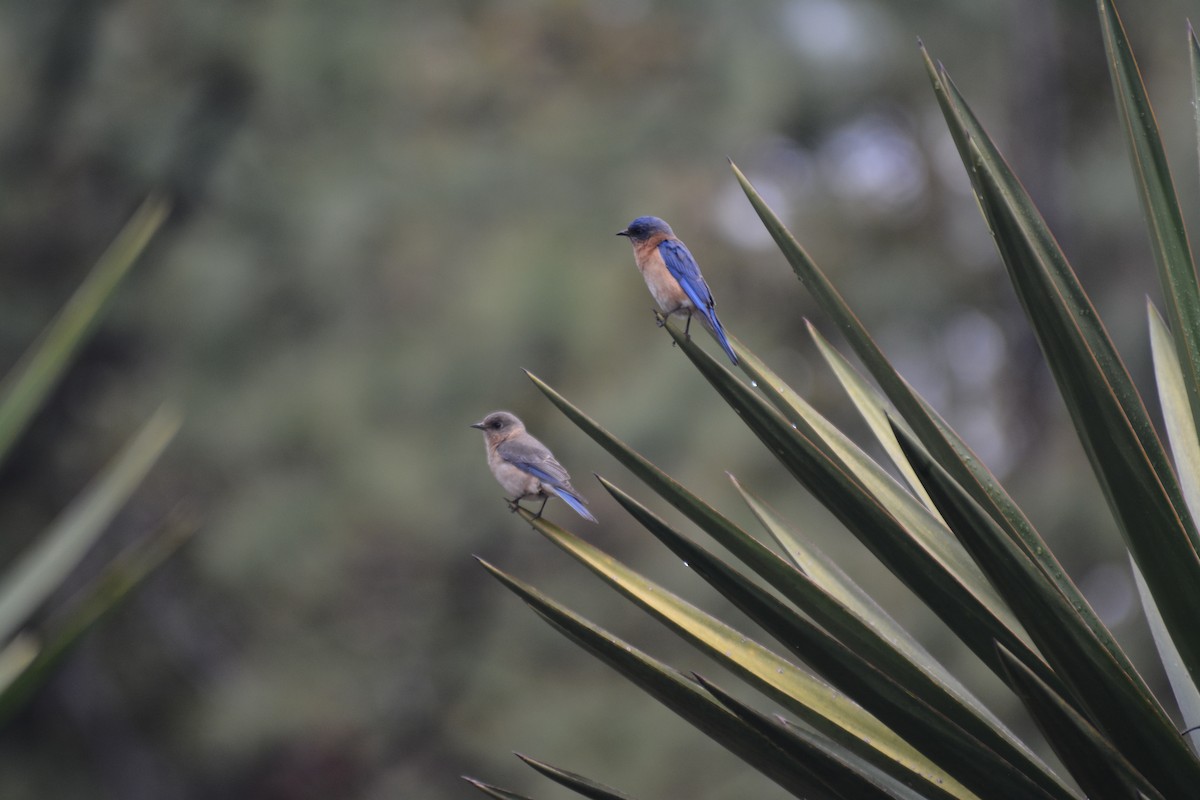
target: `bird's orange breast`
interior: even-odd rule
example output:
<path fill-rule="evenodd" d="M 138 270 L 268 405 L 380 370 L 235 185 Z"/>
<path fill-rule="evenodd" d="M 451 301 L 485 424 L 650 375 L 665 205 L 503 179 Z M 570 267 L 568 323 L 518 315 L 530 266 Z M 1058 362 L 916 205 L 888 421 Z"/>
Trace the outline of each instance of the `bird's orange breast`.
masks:
<path fill-rule="evenodd" d="M 669 314 L 692 305 L 690 300 L 684 292 L 676 279 L 669 272 L 658 248 L 658 241 L 650 240 L 638 245 L 635 250 L 635 260 L 653 298 L 663 312 Z"/>

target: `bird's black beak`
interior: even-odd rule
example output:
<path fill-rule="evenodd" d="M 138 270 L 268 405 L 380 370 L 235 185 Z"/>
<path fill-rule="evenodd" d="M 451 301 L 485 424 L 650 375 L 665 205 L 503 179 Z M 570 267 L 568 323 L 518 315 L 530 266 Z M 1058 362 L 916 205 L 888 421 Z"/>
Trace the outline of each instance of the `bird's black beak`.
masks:
<path fill-rule="evenodd" d="M 469 427 L 477 429 L 482 430 L 484 429 L 484 425 L 481 421 L 476 423 L 469 424 Z"/>
<path fill-rule="evenodd" d="M 624 236 L 628 237 L 630 235 L 628 229 L 617 232 L 615 235 L 620 236 Z"/>

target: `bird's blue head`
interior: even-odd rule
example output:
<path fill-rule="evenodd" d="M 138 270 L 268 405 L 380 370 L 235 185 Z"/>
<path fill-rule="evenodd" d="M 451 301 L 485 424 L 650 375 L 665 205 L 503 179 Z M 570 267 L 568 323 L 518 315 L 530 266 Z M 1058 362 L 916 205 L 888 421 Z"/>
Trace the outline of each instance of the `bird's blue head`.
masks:
<path fill-rule="evenodd" d="M 619 231 L 617 235 L 625 236 L 635 242 L 644 241 L 656 235 L 662 234 L 670 237 L 674 236 L 672 229 L 664 220 L 653 216 L 642 216 L 633 220 L 624 231 Z"/>

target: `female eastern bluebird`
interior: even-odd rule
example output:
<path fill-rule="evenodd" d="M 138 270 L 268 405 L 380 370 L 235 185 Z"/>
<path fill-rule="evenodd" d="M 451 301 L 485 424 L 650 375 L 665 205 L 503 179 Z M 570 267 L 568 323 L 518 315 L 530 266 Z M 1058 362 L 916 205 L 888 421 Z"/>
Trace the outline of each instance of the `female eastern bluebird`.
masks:
<path fill-rule="evenodd" d="M 505 411 L 496 411 L 469 426 L 484 431 L 488 464 L 494 476 L 504 490 L 514 496 L 509 502 L 514 512 L 519 505 L 519 501 L 527 497 L 540 497 L 544 500 L 533 519 L 540 518 L 550 495 L 558 496 L 582 517 L 593 522 L 598 520 L 585 508 L 586 500 L 570 485 L 570 476 L 546 446 L 527 432 L 522 422 L 514 415 Z"/>
<path fill-rule="evenodd" d="M 692 254 L 664 220 L 651 216 L 642 216 L 633 220 L 625 230 L 619 231 L 616 235 L 628 237 L 632 244 L 636 263 L 655 301 L 667 317 L 677 312 L 686 312 L 688 317 L 684 332 L 687 336 L 693 310 L 698 310 L 735 366 L 738 360 L 715 313 L 715 301 Z M 665 319 L 659 319 L 659 325 L 665 324 Z"/>

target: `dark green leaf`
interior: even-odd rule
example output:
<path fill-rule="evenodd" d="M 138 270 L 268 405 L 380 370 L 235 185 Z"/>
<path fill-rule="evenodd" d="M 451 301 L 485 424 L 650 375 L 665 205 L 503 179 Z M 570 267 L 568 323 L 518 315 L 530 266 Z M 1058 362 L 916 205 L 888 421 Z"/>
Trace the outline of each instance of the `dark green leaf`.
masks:
<path fill-rule="evenodd" d="M 1146 797 L 1161 798 L 1160 794 L 1132 767 L 1121 753 L 1080 714 L 1008 653 L 1001 649 L 1000 656 L 1009 671 L 1009 684 L 1020 698 L 1049 742 L 1090 800 L 1125 800 L 1138 790 Z"/>
<path fill-rule="evenodd" d="M 740 366 L 769 402 L 825 457 L 847 472 L 863 491 L 872 495 L 897 522 L 950 572 L 991 608 L 1005 625 L 1015 629 L 1019 627 L 969 556 L 933 511 L 907 491 L 881 466 L 869 457 L 843 433 L 819 413 L 748 349 L 739 345 Z M 883 424 L 887 426 L 887 415 L 881 412 Z"/>
<path fill-rule="evenodd" d="M 1015 540 L 1031 553 L 1050 577 L 1062 574 L 1061 566 L 1031 523 L 983 463 L 966 444 L 896 371 L 846 302 L 737 167 L 733 166 L 735 174 L 752 205 L 779 246 L 795 273 L 845 336 L 860 359 L 925 447 L 929 450 Z M 940 102 L 945 103 L 945 93 L 927 56 L 926 60 Z M 957 141 L 962 132 L 951 125 L 951 131 Z M 982 656 L 988 663 L 996 664 L 994 656 Z M 1073 587 L 1065 586 L 1062 591 L 1071 591 Z"/>
<path fill-rule="evenodd" d="M 596 782 L 574 773 L 557 768 L 545 763 L 517 753 L 518 758 L 535 770 L 561 785 L 571 789 L 580 795 L 595 800 L 633 800 L 633 798 Z"/>
<path fill-rule="evenodd" d="M 960 798 L 969 792 L 940 768 L 849 698 L 823 681 L 712 616 L 690 604 L 571 533 L 542 518 L 534 519 L 532 513 L 521 509 L 520 514 L 544 536 L 680 636 L 783 705 L 829 738 L 869 759 L 883 769 L 903 772 L 908 779 L 925 781 L 928 786 L 937 786 Z"/>
<path fill-rule="evenodd" d="M 909 632 L 898 624 L 873 598 L 852 580 L 836 563 L 817 548 L 815 544 L 802 538 L 783 523 L 778 514 L 760 498 L 745 488 L 733 475 L 729 479 L 740 493 L 750 509 L 800 572 L 814 584 L 860 619 L 865 620 L 883 636 L 893 642 L 902 642 L 902 649 L 914 655 L 910 660 L 935 662 Z M 787 581 L 777 582 L 760 571 L 773 585 L 800 606 L 803 602 L 788 592 Z"/>
<path fill-rule="evenodd" d="M 933 504 L 908 463 L 903 457 L 903 453 L 892 432 L 888 404 L 879 394 L 837 350 L 820 334 L 812 323 L 806 321 L 808 330 L 826 362 L 831 368 L 875 436 L 905 480 L 924 506 L 932 512 Z"/>
<path fill-rule="evenodd" d="M 687 338 L 672 323 L 666 326 L 682 351 L 783 465 L 936 614 L 992 669 L 1000 671 L 992 640 L 1002 641 L 1054 686 L 1058 683 L 1039 656 L 1031 650 L 1018 626 L 1010 629 L 998 615 L 1009 615 L 1003 604 L 994 608 L 976 592 L 979 588 L 947 570 L 926 542 L 913 537 L 872 494 L 868 493 L 836 458 L 814 443 L 803 426 L 788 422 L 736 377 Z"/>
<path fill-rule="evenodd" d="M 481 564 L 495 577 L 561 633 L 606 663 L 667 707 L 760 772 L 797 797 L 827 798 L 829 794 L 806 766 L 780 750 L 675 670 L 567 610 L 537 590 L 481 560 Z"/>
<path fill-rule="evenodd" d="M 796 727 L 787 727 L 777 719 L 772 719 L 738 700 L 697 674 L 695 679 L 724 706 L 782 750 L 791 754 L 797 759 L 810 765 L 835 795 L 852 800 L 888 800 L 892 798 L 903 798 L 907 800 L 920 800 L 921 795 L 865 761 L 855 758 L 843 749 L 815 734 L 801 735 Z"/>
<path fill-rule="evenodd" d="M 780 248 L 796 275 L 834 322 L 873 377 L 921 441 L 981 503 L 1016 536 L 1028 542 L 1031 551 L 1044 544 L 1022 512 L 969 447 L 912 388 L 895 369 L 850 307 L 825 275 L 739 169 L 731 163 L 735 175 L 756 212 Z"/>
<path fill-rule="evenodd" d="M 467 776 L 461 776 L 463 780 L 467 782 L 489 797 L 495 798 L 495 800 L 530 800 L 530 798 L 502 789 Z"/>
<path fill-rule="evenodd" d="M 1076 607 L 1064 597 L 1035 564 L 972 499 L 908 434 L 897 428 L 897 434 L 909 458 L 949 524 L 1004 596 L 1064 684 L 1069 686 L 1074 698 L 1130 762 L 1167 797 L 1185 797 L 1200 784 L 1200 766 L 1158 703 L 1097 638 Z"/>
<path fill-rule="evenodd" d="M 1027 750 L 1004 731 L 976 716 L 946 689 L 892 648 L 877 633 L 797 573 L 795 582 L 803 597 L 802 609 L 815 617 L 818 626 L 696 544 L 684 538 L 618 488 L 604 480 L 605 487 L 630 514 L 738 608 L 823 677 L 977 793 L 1000 791 L 1010 796 L 1071 798 L 1076 796 Z M 873 658 L 861 656 L 859 650 L 869 653 Z M 932 697 L 936 707 L 923 698 Z"/>
<path fill-rule="evenodd" d="M 1193 678 L 1200 667 L 1200 631 L 1194 623 L 1194 609 L 1200 606 L 1200 557 L 1197 553 L 1198 538 L 1172 469 L 1134 385 L 1081 286 L 1033 203 L 944 73 L 932 72 L 935 88 L 972 180 L 978 199 L 1018 295 L 1035 330 L 1083 444 L 1115 516 L 1156 598 Z M 1093 632 L 1130 675 L 1137 673 L 1099 620 L 1085 610 L 1085 618 Z M 1027 541 L 1023 546 L 1052 581 L 1063 573 L 1044 547 L 1032 549 Z M 1089 608 L 1070 581 L 1062 581 L 1057 588 L 1079 609 Z"/>
<path fill-rule="evenodd" d="M 1150 233 L 1150 240 L 1166 302 L 1167 316 L 1173 333 L 1193 415 L 1200 418 L 1200 286 L 1178 199 L 1154 114 L 1124 28 L 1111 0 L 1099 0 L 1098 4 L 1109 69 L 1117 104 L 1128 140 L 1137 187 Z"/>

